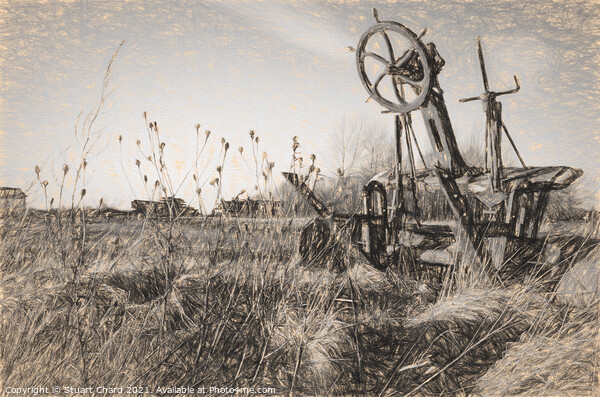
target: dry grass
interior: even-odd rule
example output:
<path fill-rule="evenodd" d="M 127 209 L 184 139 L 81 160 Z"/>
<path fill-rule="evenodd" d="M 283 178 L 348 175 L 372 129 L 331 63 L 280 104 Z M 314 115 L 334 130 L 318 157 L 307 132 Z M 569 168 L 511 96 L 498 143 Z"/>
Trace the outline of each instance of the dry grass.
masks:
<path fill-rule="evenodd" d="M 169 245 L 159 232 L 165 225 L 153 220 L 126 220 L 87 225 L 90 231 L 83 270 L 75 280 L 70 262 L 78 259 L 77 234 L 67 234 L 74 251 L 64 259 L 48 240 L 50 234 L 59 235 L 55 218 L 45 223 L 38 219 L 5 221 L 0 249 L 2 256 L 2 320 L 0 324 L 0 376 L 4 384 L 54 383 L 59 384 L 143 384 L 151 388 L 173 382 L 194 387 L 209 385 L 275 387 L 279 393 L 311 394 L 460 395 L 471 393 L 509 395 L 519 391 L 528 395 L 586 391 L 598 380 L 593 375 L 593 346 L 598 320 L 576 315 L 531 287 L 456 289 L 435 303 L 439 287 L 403 278 L 390 271 L 384 274 L 369 267 L 352 251 L 346 252 L 344 272 L 304 266 L 293 252 L 300 222 L 225 219 L 209 224 L 189 221 L 172 225 L 173 243 Z M 530 380 L 524 375 L 528 366 L 540 366 Z M 490 382 L 503 376 L 513 380 Z"/>
<path fill-rule="evenodd" d="M 469 393 L 474 381 L 480 376 L 503 355 L 508 343 L 517 341 L 520 335 L 543 324 L 546 328 L 557 322 L 557 310 L 540 296 L 532 292 L 519 289 L 506 290 L 494 289 L 473 289 L 457 293 L 439 301 L 428 310 L 408 319 L 404 324 L 403 349 L 405 353 L 395 366 L 388 387 L 403 394 L 418 394 L 433 395 L 463 393 Z"/>
<path fill-rule="evenodd" d="M 598 302 L 594 302 L 595 307 L 591 307 L 573 314 L 558 331 L 538 334 L 525 333 L 517 343 L 513 344 L 504 357 L 499 361 L 483 376 L 477 381 L 476 394 L 486 396 L 589 396 L 598 395 L 599 347 L 598 331 L 599 325 L 597 311 Z"/>
<path fill-rule="evenodd" d="M 29 220 L 19 229 L 12 223 L 0 246 L 4 257 L 2 279 L 4 295 L 0 328 L 2 366 L 0 374 L 4 384 L 41 383 L 142 384 L 153 387 L 175 381 L 188 385 L 253 385 L 320 394 L 334 387 L 344 390 L 349 383 L 339 380 L 356 372 L 356 318 L 366 313 L 399 316 L 410 300 L 407 285 L 373 270 L 356 270 L 341 274 L 322 269 L 304 268 L 289 252 L 298 228 L 283 222 L 272 222 L 267 230 L 264 222 L 226 220 L 205 228 L 183 222 L 173 228 L 174 243 L 165 248 L 165 241 L 156 231 L 165 227 L 148 220 L 123 221 L 120 227 L 102 225 L 103 232 L 94 233 L 85 254 L 85 267 L 75 281 L 70 263 L 78 258 L 76 249 L 64 258 L 46 242 L 49 235 L 58 236 L 56 220 L 40 224 L 38 220 Z M 213 255 L 221 246 L 232 250 L 226 255 Z M 23 249 L 30 253 L 26 261 L 18 252 Z M 69 244 L 76 244 L 77 235 L 69 235 Z M 236 244 L 227 244 L 237 238 Z"/>

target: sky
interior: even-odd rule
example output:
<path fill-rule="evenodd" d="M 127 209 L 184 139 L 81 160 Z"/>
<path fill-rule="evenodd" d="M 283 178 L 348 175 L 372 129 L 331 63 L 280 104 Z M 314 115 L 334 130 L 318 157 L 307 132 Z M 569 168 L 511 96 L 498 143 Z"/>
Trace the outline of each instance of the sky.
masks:
<path fill-rule="evenodd" d="M 64 163 L 74 170 L 80 162 L 84 120 L 97 109 L 108 63 L 121 42 L 125 41 L 113 62 L 104 101 L 89 133 L 96 144 L 88 155 L 85 180 L 86 204 L 93 205 L 101 199 L 109 205 L 128 209 L 131 199 L 144 197 L 143 174 L 154 180 L 151 167 L 144 161 L 139 173 L 134 161 L 148 154 L 149 143 L 144 113 L 150 121 L 157 121 L 165 147 L 165 161 L 182 198 L 191 199 L 196 189 L 190 176 L 195 172 L 197 123 L 202 140 L 206 129 L 211 131 L 210 139 L 198 162 L 201 183 L 215 177 L 222 137 L 231 144 L 224 167 L 223 194 L 228 198 L 255 185 L 256 175 L 249 133 L 253 129 L 260 138 L 256 156 L 260 159 L 265 151 L 276 175 L 290 167 L 292 138 L 297 135 L 304 158 L 316 153 L 318 165 L 326 172 L 335 166 L 330 159 L 336 128 L 353 123 L 380 125 L 392 132 L 392 119 L 375 101 L 369 101 L 358 77 L 354 55 L 347 46 L 356 46 L 362 33 L 374 23 L 371 8 L 377 7 L 381 19 L 398 21 L 418 33 L 428 27 L 424 42 L 433 41 L 446 63 L 439 77 L 459 144 L 483 140 L 484 116 L 480 103 L 458 104 L 459 98 L 477 95 L 482 91 L 476 48 L 476 37 L 481 35 L 491 88 L 499 90 L 513 87 L 512 74 L 518 75 L 522 88 L 518 94 L 502 97 L 505 122 L 528 165 L 567 165 L 584 169 L 580 187 L 589 205 L 595 207 L 600 197 L 600 103 L 600 7 L 595 1 L 404 1 L 382 2 L 356 1 L 51 1 L 3 0 L 0 5 L 0 185 L 26 189 L 30 205 L 40 207 L 45 203 L 34 170 L 39 165 L 41 180 L 48 180 L 48 195 L 57 198 Z M 209 208 L 217 190 L 207 182 L 202 189 Z M 430 150 L 418 117 L 414 117 L 418 138 L 426 150 Z M 73 170 L 67 175 L 65 192 L 73 185 Z M 244 146 L 243 157 L 237 149 Z"/>

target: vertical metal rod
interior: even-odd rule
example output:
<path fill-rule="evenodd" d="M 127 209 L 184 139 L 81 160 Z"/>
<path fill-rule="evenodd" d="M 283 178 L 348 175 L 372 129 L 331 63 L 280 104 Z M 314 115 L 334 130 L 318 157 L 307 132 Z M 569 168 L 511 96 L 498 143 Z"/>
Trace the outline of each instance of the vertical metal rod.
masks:
<path fill-rule="evenodd" d="M 414 180 L 416 173 L 415 163 L 414 158 L 414 154 L 411 141 L 410 136 L 408 133 L 409 128 L 410 128 L 409 120 L 407 120 L 406 116 L 403 116 L 403 124 L 407 133 L 405 134 L 405 138 L 407 146 L 407 150 L 409 157 L 409 162 L 411 179 L 414 181 Z"/>
<path fill-rule="evenodd" d="M 417 201 L 416 169 L 413 150 L 410 135 L 408 132 L 412 128 L 412 124 L 410 120 L 409 116 L 403 115 L 403 121 L 407 132 L 406 135 L 406 140 L 409 157 L 410 168 L 411 182 L 411 187 L 412 195 L 414 203 L 414 217 L 417 224 L 420 225 L 420 214 L 419 207 Z"/>
<path fill-rule="evenodd" d="M 492 97 L 488 102 L 488 112 L 489 142 L 490 172 L 491 184 L 494 192 L 501 190 L 501 182 L 503 175 L 503 168 L 501 146 L 501 115 L 502 107 L 500 102 L 496 102 Z"/>
<path fill-rule="evenodd" d="M 402 138 L 403 126 L 401 120 L 400 115 L 395 115 L 395 133 L 396 145 L 395 149 L 396 153 L 396 196 L 397 200 L 395 204 L 394 214 L 394 218 L 398 218 L 402 216 L 404 203 L 403 191 L 402 168 Z"/>
<path fill-rule="evenodd" d="M 489 137 L 488 139 L 489 132 L 488 123 L 486 122 L 485 140 L 485 144 L 484 163 L 484 171 L 487 172 L 489 171 L 488 162 L 488 147 Z"/>
<path fill-rule="evenodd" d="M 427 168 L 427 165 L 425 161 L 424 157 L 417 140 L 414 130 L 411 124 L 410 129 L 410 131 L 413 139 L 421 160 L 424 168 Z"/>
<path fill-rule="evenodd" d="M 477 37 L 478 53 L 479 59 L 482 76 L 484 87 L 486 93 L 489 92 L 489 87 L 487 75 L 484 61 L 482 48 L 481 43 L 481 37 L 479 36 Z"/>

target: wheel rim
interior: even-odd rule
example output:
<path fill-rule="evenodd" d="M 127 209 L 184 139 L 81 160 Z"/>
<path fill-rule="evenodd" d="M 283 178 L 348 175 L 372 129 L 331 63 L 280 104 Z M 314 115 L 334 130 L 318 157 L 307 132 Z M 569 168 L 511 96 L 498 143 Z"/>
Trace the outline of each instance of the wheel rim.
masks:
<path fill-rule="evenodd" d="M 411 31 L 403 25 L 392 21 L 376 23 L 363 34 L 357 47 L 356 56 L 358 71 L 361 81 L 371 98 L 392 112 L 407 113 L 418 108 L 426 100 L 431 84 L 431 73 L 426 50 L 419 38 Z M 376 35 L 382 35 L 387 49 L 387 56 L 368 51 L 367 47 Z M 398 34 L 408 42 L 408 48 L 397 57 L 390 33 Z M 383 66 L 383 71 L 377 72 L 375 78 L 370 77 L 365 62 L 366 58 L 371 58 Z M 391 77 L 392 95 L 380 93 L 380 85 L 387 76 Z M 407 99 L 405 88 L 407 85 L 415 94 L 413 98 Z"/>

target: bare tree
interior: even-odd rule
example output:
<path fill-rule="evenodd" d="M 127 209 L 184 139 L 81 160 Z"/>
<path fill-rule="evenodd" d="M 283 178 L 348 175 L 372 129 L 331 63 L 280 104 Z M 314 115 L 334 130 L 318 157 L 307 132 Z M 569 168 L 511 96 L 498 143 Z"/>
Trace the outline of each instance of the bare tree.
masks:
<path fill-rule="evenodd" d="M 394 156 L 392 140 L 393 133 L 384 126 L 376 122 L 372 122 L 364 125 L 360 133 L 359 162 L 357 162 L 358 174 L 359 179 L 365 183 L 375 175 L 386 170 L 391 170 L 394 163 Z"/>
<path fill-rule="evenodd" d="M 329 149 L 330 159 L 335 170 L 335 174 L 342 186 L 345 186 L 347 179 L 353 176 L 356 170 L 356 161 L 360 147 L 361 133 L 363 129 L 363 123 L 359 122 L 355 123 L 351 122 L 346 118 L 337 123 L 334 133 L 330 141 Z"/>
<path fill-rule="evenodd" d="M 337 123 L 332 137 L 329 143 L 329 157 L 328 166 L 331 171 L 329 178 L 318 186 L 318 190 L 324 199 L 338 211 L 353 211 L 359 208 L 361 187 L 372 177 L 379 172 L 389 168 L 393 162 L 392 145 L 387 145 L 391 138 L 390 132 L 381 124 L 368 120 L 352 120 L 348 118 L 344 118 Z"/>

